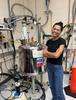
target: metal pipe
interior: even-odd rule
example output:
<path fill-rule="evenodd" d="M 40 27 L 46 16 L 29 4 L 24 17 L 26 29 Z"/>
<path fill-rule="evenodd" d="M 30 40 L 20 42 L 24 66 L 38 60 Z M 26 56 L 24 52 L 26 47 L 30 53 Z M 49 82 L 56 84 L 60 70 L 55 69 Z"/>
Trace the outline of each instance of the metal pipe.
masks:
<path fill-rule="evenodd" d="M 39 23 L 37 24 L 38 32 L 38 43 L 42 44 L 41 43 L 41 29 L 40 31 L 41 24 Z"/>
<path fill-rule="evenodd" d="M 8 10 L 9 18 L 11 16 L 10 5 L 10 0 L 7 0 L 8 6 Z"/>
<path fill-rule="evenodd" d="M 37 21 L 37 1 L 35 0 L 35 17 Z"/>
<path fill-rule="evenodd" d="M 69 0 L 69 4 L 68 7 L 69 5 L 68 10 L 68 23 L 69 25 L 70 17 L 70 0 Z"/>

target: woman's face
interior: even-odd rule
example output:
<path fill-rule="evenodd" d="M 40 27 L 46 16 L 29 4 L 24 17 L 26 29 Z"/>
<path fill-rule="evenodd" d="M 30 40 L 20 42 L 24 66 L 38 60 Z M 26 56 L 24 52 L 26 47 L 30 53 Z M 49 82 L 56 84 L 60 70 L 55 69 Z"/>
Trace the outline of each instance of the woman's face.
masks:
<path fill-rule="evenodd" d="M 54 38 L 58 38 L 61 32 L 61 26 L 58 25 L 54 25 L 52 29 L 52 37 Z"/>

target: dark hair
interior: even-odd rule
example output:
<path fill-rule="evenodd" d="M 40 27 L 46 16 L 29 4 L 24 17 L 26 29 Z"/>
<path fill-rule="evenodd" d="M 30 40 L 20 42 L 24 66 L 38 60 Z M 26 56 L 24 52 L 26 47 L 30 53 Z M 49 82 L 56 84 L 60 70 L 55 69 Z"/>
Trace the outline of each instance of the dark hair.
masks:
<path fill-rule="evenodd" d="M 63 29 L 63 23 L 61 21 L 56 23 L 52 26 L 54 27 L 55 25 L 59 25 L 61 28 L 61 32 Z"/>

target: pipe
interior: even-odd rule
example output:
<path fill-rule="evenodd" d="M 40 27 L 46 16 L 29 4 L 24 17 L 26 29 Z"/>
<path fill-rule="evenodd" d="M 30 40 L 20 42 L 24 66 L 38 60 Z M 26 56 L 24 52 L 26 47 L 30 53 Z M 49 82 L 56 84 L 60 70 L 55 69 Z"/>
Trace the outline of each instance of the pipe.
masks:
<path fill-rule="evenodd" d="M 7 0 L 8 5 L 8 9 L 9 17 L 11 16 L 10 5 L 10 0 Z"/>
<path fill-rule="evenodd" d="M 75 0 L 73 4 L 72 11 L 72 23 L 74 24 L 75 19 L 76 15 L 76 0 Z"/>
<path fill-rule="evenodd" d="M 69 25 L 70 17 L 70 0 L 69 0 L 69 4 L 68 11 L 68 23 Z"/>
<path fill-rule="evenodd" d="M 33 17 L 33 12 L 28 8 L 23 5 L 18 3 L 14 3 L 11 8 L 12 15 L 16 16 L 15 15 L 13 9 L 15 6 L 20 6 L 28 10 L 31 14 Z"/>

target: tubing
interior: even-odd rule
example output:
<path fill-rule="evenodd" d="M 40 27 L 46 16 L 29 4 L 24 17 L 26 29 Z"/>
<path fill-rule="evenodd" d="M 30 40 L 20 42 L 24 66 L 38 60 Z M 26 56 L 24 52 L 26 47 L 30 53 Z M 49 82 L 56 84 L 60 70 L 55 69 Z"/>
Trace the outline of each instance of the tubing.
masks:
<path fill-rule="evenodd" d="M 31 10 L 23 5 L 18 3 L 14 3 L 11 8 L 12 15 L 15 16 L 14 11 L 13 10 L 15 6 L 20 6 L 28 10 L 31 14 L 33 17 L 33 14 Z"/>

